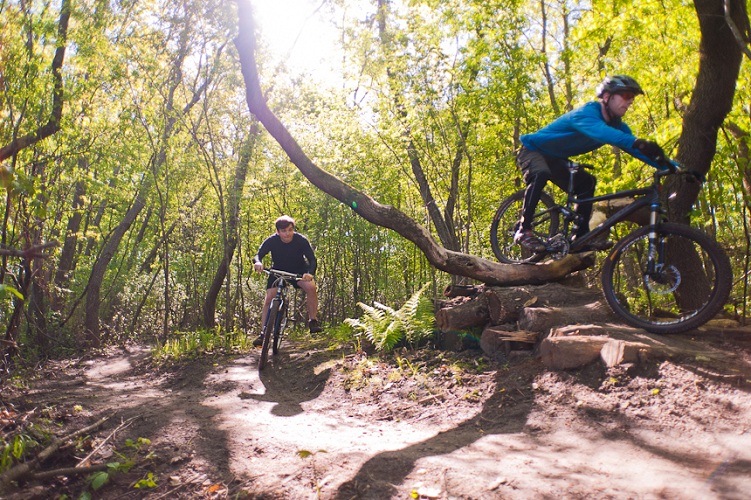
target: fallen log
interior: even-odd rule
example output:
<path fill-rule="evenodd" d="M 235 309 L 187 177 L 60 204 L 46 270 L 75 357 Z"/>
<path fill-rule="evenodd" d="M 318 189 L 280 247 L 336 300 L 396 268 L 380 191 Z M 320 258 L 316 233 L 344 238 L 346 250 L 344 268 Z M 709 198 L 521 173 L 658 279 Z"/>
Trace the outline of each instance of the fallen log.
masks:
<path fill-rule="evenodd" d="M 444 290 L 443 295 L 450 298 L 461 297 L 471 297 L 477 295 L 482 289 L 482 285 L 448 285 Z"/>
<path fill-rule="evenodd" d="M 489 320 L 487 302 L 485 295 L 479 295 L 471 300 L 466 301 L 456 306 L 442 308 L 437 311 L 435 316 L 437 328 L 444 332 L 459 331 L 475 327 L 485 326 Z"/>
<path fill-rule="evenodd" d="M 539 338 L 538 332 L 518 330 L 509 325 L 487 326 L 483 331 L 480 340 L 480 347 L 485 354 L 492 356 L 500 352 L 508 355 L 512 346 L 511 342 L 517 342 L 529 344 L 536 344 Z"/>
<path fill-rule="evenodd" d="M 640 342 L 630 342 L 622 340 L 609 340 L 602 348 L 600 352 L 600 357 L 606 367 L 613 367 L 625 363 L 645 363 L 650 349 L 648 345 Z"/>
<path fill-rule="evenodd" d="M 610 308 L 601 301 L 574 307 L 527 307 L 522 310 L 518 323 L 520 329 L 539 332 L 547 334 L 553 328 L 565 325 L 573 325 L 585 323 L 602 323 L 615 320 L 615 316 Z"/>
<path fill-rule="evenodd" d="M 571 306 L 587 304 L 601 300 L 602 296 L 600 291 L 587 288 L 573 287 L 555 283 L 551 283 L 541 286 L 505 287 L 487 287 L 483 293 L 487 300 L 489 317 L 492 325 L 511 323 L 518 321 L 522 310 L 527 307 L 534 307 L 557 306 L 564 304 Z"/>

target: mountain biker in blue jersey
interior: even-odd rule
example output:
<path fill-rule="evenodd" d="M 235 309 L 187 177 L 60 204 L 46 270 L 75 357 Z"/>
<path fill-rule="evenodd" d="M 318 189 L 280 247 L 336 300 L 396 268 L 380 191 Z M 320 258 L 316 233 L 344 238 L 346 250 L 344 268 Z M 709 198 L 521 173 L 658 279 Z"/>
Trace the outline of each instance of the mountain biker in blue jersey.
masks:
<path fill-rule="evenodd" d="M 295 231 L 295 222 L 293 218 L 284 215 L 276 219 L 275 224 L 276 232 L 263 242 L 253 259 L 255 271 L 261 273 L 264 268 L 262 261 L 265 256 L 270 253 L 272 258 L 272 265 L 274 269 L 302 275 L 302 279 L 291 283 L 296 288 L 300 288 L 305 292 L 309 323 L 309 329 L 311 333 L 320 333 L 322 329 L 317 319 L 318 299 L 314 276 L 318 264 L 313 250 L 307 238 Z M 262 325 L 265 325 L 269 307 L 276 294 L 276 289 L 273 285 L 276 277 L 268 276 L 267 288 L 264 305 L 262 311 Z M 254 346 L 260 346 L 262 342 L 262 336 L 254 340 Z"/>
<path fill-rule="evenodd" d="M 545 251 L 545 245 L 532 231 L 531 222 L 544 187 L 549 180 L 566 191 L 570 177 L 567 165 L 570 157 L 593 151 L 606 144 L 616 146 L 631 155 L 659 169 L 665 168 L 659 163 L 664 160 L 665 154 L 659 145 L 650 141 L 636 138 L 622 119 L 637 95 L 645 94 L 638 83 L 631 77 L 624 75 L 607 76 L 596 89 L 597 101 L 590 102 L 561 116 L 537 132 L 520 136 L 522 146 L 517 154 L 516 160 L 527 186 L 525 192 L 522 217 L 513 242 L 536 253 Z M 582 169 L 574 176 L 574 191 L 578 198 L 593 197 L 595 192 L 596 178 Z M 586 245 L 576 251 L 603 250 L 612 247 L 612 242 L 600 241 Z M 580 203 L 575 210 L 585 221 L 589 221 L 592 211 L 592 203 Z M 576 229 L 575 238 L 580 238 L 590 230 L 587 222 Z"/>

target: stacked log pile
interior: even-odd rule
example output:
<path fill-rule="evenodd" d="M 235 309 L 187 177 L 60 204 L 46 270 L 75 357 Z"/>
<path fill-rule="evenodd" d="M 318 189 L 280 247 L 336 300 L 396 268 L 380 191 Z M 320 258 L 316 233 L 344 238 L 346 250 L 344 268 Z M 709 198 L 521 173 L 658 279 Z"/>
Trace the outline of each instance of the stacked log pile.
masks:
<path fill-rule="evenodd" d="M 437 328 L 445 333 L 448 348 L 461 348 L 463 336 L 459 334 L 452 338 L 452 334 L 469 330 L 481 330 L 480 344 L 485 352 L 491 355 L 501 350 L 508 352 L 513 342 L 536 344 L 555 327 L 564 325 L 605 322 L 615 320 L 600 291 L 554 283 L 541 285 L 507 287 L 491 286 L 479 286 L 474 289 L 474 295 L 469 296 L 466 292 L 441 304 L 436 314 Z M 452 289 L 447 289 L 446 295 L 459 295 Z"/>
<path fill-rule="evenodd" d="M 539 286 L 518 286 L 510 287 L 490 286 L 464 287 L 459 290 L 450 287 L 443 293 L 453 298 L 439 303 L 435 322 L 444 335 L 444 348 L 459 350 L 468 346 L 466 332 L 473 331 L 480 335 L 480 346 L 484 353 L 492 357 L 529 346 L 533 348 L 548 368 L 555 370 L 573 369 L 598 361 L 609 367 L 625 363 L 644 364 L 648 359 L 665 358 L 694 353 L 688 344 L 620 324 L 599 290 L 556 283 L 550 283 Z M 704 352 L 701 356 L 712 356 Z"/>
<path fill-rule="evenodd" d="M 437 305 L 436 325 L 444 334 L 444 348 L 458 350 L 467 347 L 466 331 L 480 332 L 480 346 L 484 353 L 492 357 L 500 353 L 508 355 L 512 349 L 525 345 L 532 346 L 548 368 L 555 370 L 574 369 L 598 361 L 609 367 L 625 363 L 643 364 L 649 360 L 686 356 L 727 363 L 727 354 L 717 354 L 684 338 L 657 335 L 622 325 L 604 300 L 600 290 L 556 283 L 549 284 L 506 287 L 484 285 L 475 287 L 449 288 L 443 294 L 451 298 Z M 721 325 L 722 319 L 707 324 L 707 328 L 726 331 L 728 325 Z"/>

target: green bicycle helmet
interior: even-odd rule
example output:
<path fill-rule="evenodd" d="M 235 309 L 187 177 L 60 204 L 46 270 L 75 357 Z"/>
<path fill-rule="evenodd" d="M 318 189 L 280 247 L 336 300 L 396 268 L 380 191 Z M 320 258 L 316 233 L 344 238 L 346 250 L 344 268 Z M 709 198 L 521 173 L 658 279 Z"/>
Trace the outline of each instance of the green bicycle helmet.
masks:
<path fill-rule="evenodd" d="M 611 76 L 607 76 L 598 86 L 596 90 L 596 94 L 598 98 L 601 98 L 605 92 L 612 94 L 619 92 L 630 91 L 637 95 L 644 94 L 644 92 L 635 79 L 626 75 L 615 75 Z"/>

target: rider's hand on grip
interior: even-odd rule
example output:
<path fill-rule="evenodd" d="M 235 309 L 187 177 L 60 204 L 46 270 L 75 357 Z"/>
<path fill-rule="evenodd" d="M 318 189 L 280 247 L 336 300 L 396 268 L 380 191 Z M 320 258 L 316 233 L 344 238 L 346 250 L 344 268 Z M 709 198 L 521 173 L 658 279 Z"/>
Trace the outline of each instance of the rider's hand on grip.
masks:
<path fill-rule="evenodd" d="M 634 142 L 633 147 L 638 150 L 644 155 L 652 160 L 659 161 L 665 158 L 665 154 L 663 150 L 657 143 L 641 139 L 638 139 Z"/>

